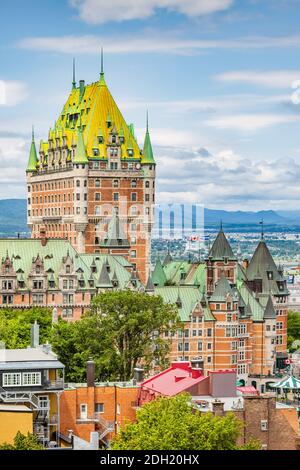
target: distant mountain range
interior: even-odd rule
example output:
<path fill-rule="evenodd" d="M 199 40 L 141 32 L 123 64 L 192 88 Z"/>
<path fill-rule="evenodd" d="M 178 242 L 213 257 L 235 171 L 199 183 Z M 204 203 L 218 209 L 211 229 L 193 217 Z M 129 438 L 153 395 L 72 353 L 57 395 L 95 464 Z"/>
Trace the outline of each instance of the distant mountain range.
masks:
<path fill-rule="evenodd" d="M 221 220 L 224 225 L 235 226 L 259 226 L 259 223 L 263 218 L 265 225 L 286 226 L 284 227 L 300 226 L 300 211 L 272 211 L 274 210 L 256 212 L 246 211 L 230 211 L 205 209 L 204 212 L 205 227 L 212 227 L 219 226 Z M 0 236 L 16 236 L 19 232 L 23 237 L 28 231 L 26 219 L 27 217 L 27 203 L 26 199 L 8 199 L 4 200 L 0 200 Z"/>

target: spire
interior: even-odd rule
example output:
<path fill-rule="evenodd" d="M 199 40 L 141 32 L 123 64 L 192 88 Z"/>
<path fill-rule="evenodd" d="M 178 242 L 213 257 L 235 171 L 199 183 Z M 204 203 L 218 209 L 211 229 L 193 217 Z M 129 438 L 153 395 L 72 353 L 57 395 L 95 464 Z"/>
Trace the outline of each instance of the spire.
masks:
<path fill-rule="evenodd" d="M 264 220 L 262 217 L 262 219 L 259 223 L 261 226 L 261 240 L 264 240 Z"/>
<path fill-rule="evenodd" d="M 151 164 L 155 164 L 150 136 L 149 129 L 149 117 L 148 112 L 147 110 L 146 125 L 146 132 L 143 151 L 143 156 L 142 163 Z"/>
<path fill-rule="evenodd" d="M 100 79 L 99 81 L 100 85 L 105 85 L 106 83 L 105 84 L 104 71 L 104 60 L 103 47 L 101 47 L 101 64 Z"/>
<path fill-rule="evenodd" d="M 29 158 L 27 167 L 26 172 L 31 172 L 36 171 L 38 162 L 38 160 L 35 142 L 34 127 L 32 127 L 32 140 L 30 150 Z"/>
<path fill-rule="evenodd" d="M 73 58 L 73 77 L 72 88 L 75 89 L 76 89 L 76 69 L 75 58 Z"/>

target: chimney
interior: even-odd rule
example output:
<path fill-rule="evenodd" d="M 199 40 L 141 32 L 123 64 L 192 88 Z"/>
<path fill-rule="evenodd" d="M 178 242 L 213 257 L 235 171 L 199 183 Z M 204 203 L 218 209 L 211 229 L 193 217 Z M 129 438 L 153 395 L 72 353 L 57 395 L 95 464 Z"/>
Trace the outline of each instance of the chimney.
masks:
<path fill-rule="evenodd" d="M 244 269 L 247 269 L 249 265 L 249 259 L 245 258 L 242 263 Z"/>
<path fill-rule="evenodd" d="M 31 324 L 31 348 L 37 348 L 39 345 L 39 326 L 36 320 L 35 322 L 32 326 Z"/>
<path fill-rule="evenodd" d="M 87 386 L 90 387 L 94 387 L 95 385 L 95 363 L 92 358 L 89 358 L 88 362 L 87 360 Z"/>
<path fill-rule="evenodd" d="M 223 416 L 224 414 L 224 402 L 220 402 L 222 401 L 216 399 L 213 403 L 212 401 L 212 411 L 214 415 L 219 416 Z"/>
<path fill-rule="evenodd" d="M 47 242 L 46 229 L 45 227 L 41 227 L 40 230 L 40 236 L 41 244 L 43 247 L 46 246 Z"/>
<path fill-rule="evenodd" d="M 134 371 L 134 381 L 135 379 L 137 383 L 142 383 L 144 380 L 144 369 L 140 368 L 135 368 Z"/>

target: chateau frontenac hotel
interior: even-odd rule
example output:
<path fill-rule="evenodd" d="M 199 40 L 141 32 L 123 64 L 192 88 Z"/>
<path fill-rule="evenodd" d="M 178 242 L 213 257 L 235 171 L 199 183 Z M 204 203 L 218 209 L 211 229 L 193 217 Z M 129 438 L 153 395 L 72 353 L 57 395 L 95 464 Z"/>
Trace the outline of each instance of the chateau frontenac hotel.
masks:
<path fill-rule="evenodd" d="M 126 123 L 113 98 L 106 84 L 102 65 L 100 80 L 88 86 L 82 79 L 77 88 L 74 75 L 72 89 L 60 115 L 45 141 L 41 141 L 38 156 L 33 138 L 27 170 L 28 198 L 28 223 L 33 238 L 39 238 L 43 232 L 48 238 L 68 238 L 74 248 L 80 253 L 101 253 L 125 255 L 136 270 L 140 279 L 145 283 L 150 269 L 150 242 L 153 223 L 155 196 L 155 165 L 149 133 L 148 121 L 143 151 L 139 147 L 134 134 L 134 126 Z M 116 229 L 120 226 L 121 235 L 109 233 L 110 223 L 115 214 L 118 218 Z"/>
<path fill-rule="evenodd" d="M 165 338 L 171 345 L 170 360 L 188 360 L 195 364 L 203 364 L 204 370 L 235 369 L 241 383 L 253 385 L 265 392 L 276 372 L 284 369 L 287 356 L 287 329 L 288 291 L 282 268 L 276 265 L 268 249 L 263 234 L 251 261 L 240 260 L 233 251 L 226 237 L 222 227 L 205 260 L 196 263 L 173 259 L 170 252 L 162 262 L 158 258 L 153 271 L 150 264 L 151 236 L 154 218 L 156 164 L 153 155 L 147 119 L 147 126 L 143 150 L 138 147 L 132 123 L 128 126 L 107 87 L 102 67 L 100 80 L 88 86 L 81 80 L 78 87 L 74 77 L 71 92 L 53 128 L 37 150 L 33 134 L 27 170 L 28 202 L 28 223 L 32 235 L 31 239 L 0 240 L 1 279 L 0 308 L 29 308 L 33 306 L 46 306 L 68 321 L 78 320 L 85 311 L 89 309 L 91 300 L 97 293 L 108 290 L 130 289 L 160 295 L 165 301 L 177 305 L 182 327 L 175 335 L 167 334 Z"/>

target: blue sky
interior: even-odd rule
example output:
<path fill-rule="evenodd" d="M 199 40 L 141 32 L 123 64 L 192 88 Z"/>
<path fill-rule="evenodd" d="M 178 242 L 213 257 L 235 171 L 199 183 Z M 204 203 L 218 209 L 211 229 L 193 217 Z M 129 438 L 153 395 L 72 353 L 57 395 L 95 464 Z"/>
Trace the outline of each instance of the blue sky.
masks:
<path fill-rule="evenodd" d="M 143 143 L 146 109 L 149 108 L 151 135 L 158 165 L 158 202 L 198 202 L 212 208 L 247 210 L 272 209 L 298 209 L 300 197 L 300 59 L 300 0 L 116 0 L 112 1 L 102 0 L 12 0 L 1 6 L 0 29 L 0 198 L 24 197 L 26 188 L 24 175 L 30 141 L 31 125 L 35 125 L 37 140 L 44 138 L 63 105 L 71 86 L 72 58 L 76 56 L 78 80 L 82 78 L 89 82 L 97 80 L 100 66 L 99 47 L 104 46 L 106 81 L 127 121 L 134 123 L 139 143 Z"/>

